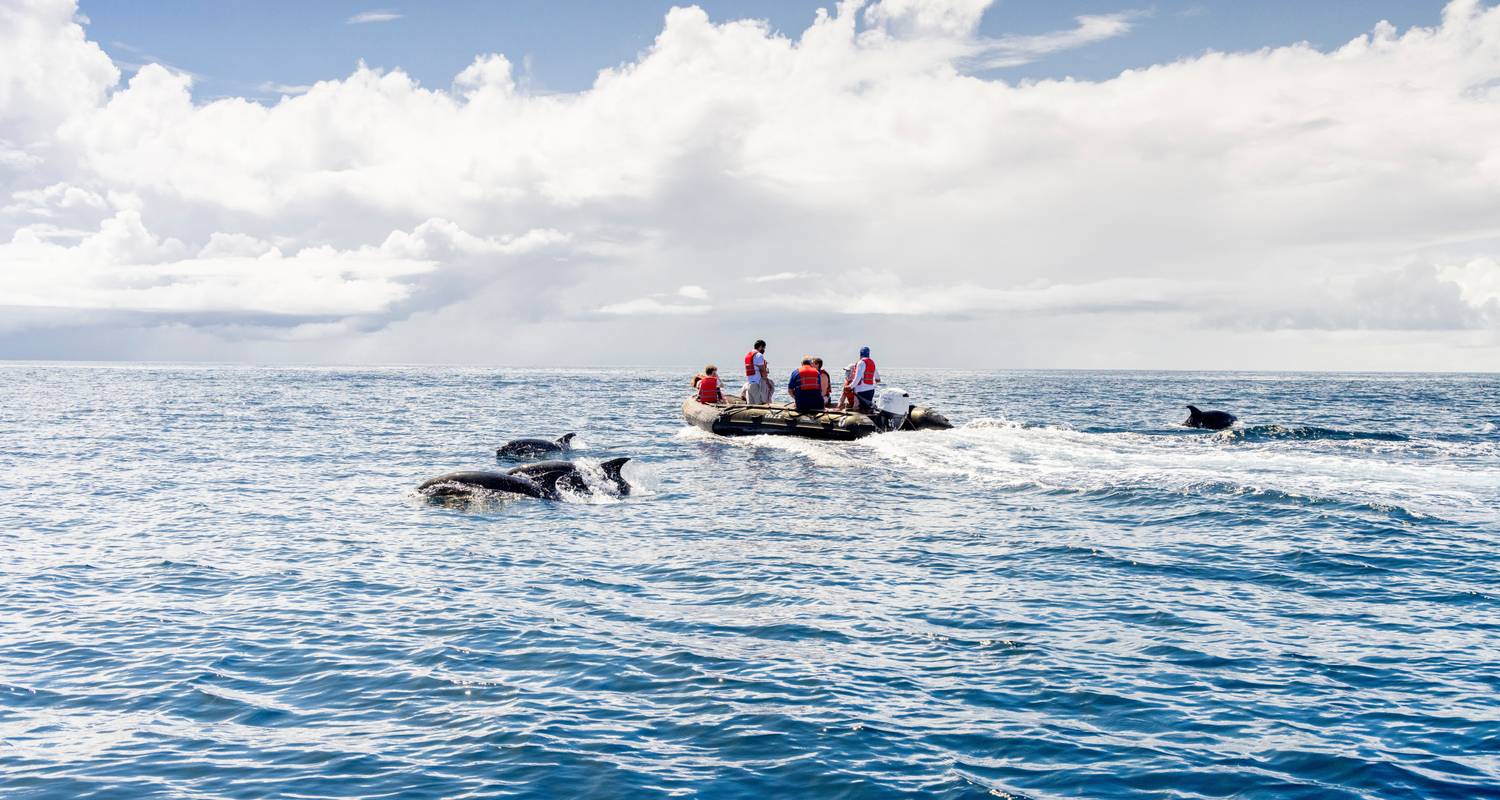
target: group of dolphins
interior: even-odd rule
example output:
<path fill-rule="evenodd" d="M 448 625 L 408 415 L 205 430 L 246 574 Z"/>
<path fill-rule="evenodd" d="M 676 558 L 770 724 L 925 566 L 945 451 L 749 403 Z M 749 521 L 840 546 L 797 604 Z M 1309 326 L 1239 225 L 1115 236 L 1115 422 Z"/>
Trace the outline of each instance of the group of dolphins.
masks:
<path fill-rule="evenodd" d="M 552 459 L 525 464 L 505 471 L 463 471 L 448 473 L 423 482 L 417 492 L 431 498 L 468 498 L 480 491 L 507 493 L 546 500 L 561 500 L 564 492 L 579 494 L 590 492 L 592 488 L 577 464 L 568 460 Z M 558 455 L 571 449 L 571 443 L 576 434 L 568 433 L 555 440 L 528 438 L 512 440 L 496 450 L 497 460 L 518 460 Z M 1237 419 L 1234 415 L 1218 410 L 1203 411 L 1192 405 L 1188 405 L 1189 416 L 1183 425 L 1193 428 L 1220 430 L 1230 427 Z M 603 461 L 599 466 L 605 481 L 620 496 L 629 495 L 631 486 L 620 474 L 628 456 Z"/>
<path fill-rule="evenodd" d="M 556 459 L 538 461 L 518 466 L 504 472 L 490 471 L 462 471 L 445 474 L 423 482 L 418 488 L 418 492 L 430 498 L 470 498 L 480 491 L 506 493 L 547 500 L 562 500 L 564 492 L 582 494 L 593 490 L 578 464 L 571 461 Z M 569 433 L 555 440 L 535 439 L 518 439 L 508 442 L 496 451 L 497 460 L 519 460 L 560 454 L 570 449 L 575 433 Z M 630 485 L 620 474 L 629 457 L 621 457 L 602 462 L 598 465 L 607 484 L 620 496 L 629 495 Z"/>

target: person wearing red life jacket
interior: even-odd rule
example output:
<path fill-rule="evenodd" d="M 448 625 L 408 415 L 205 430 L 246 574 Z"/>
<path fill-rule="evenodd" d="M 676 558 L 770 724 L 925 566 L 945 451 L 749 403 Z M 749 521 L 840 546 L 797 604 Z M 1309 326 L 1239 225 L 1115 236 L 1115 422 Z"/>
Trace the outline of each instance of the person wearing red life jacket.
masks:
<path fill-rule="evenodd" d="M 866 346 L 860 349 L 860 357 L 855 363 L 855 369 L 850 381 L 850 388 L 856 399 L 859 411 L 868 412 L 873 410 L 874 391 L 880 379 L 875 363 L 870 356 L 870 348 Z"/>
<path fill-rule="evenodd" d="M 857 399 L 854 394 L 852 388 L 852 381 L 856 366 L 855 363 L 851 363 L 843 369 L 844 375 L 840 399 L 837 405 L 838 410 L 853 409 L 857 404 Z"/>
<path fill-rule="evenodd" d="M 744 364 L 745 386 L 742 394 L 748 404 L 767 404 L 771 402 L 773 390 L 768 368 L 764 355 L 766 347 L 765 340 L 756 340 L 752 349 L 745 355 Z"/>
<path fill-rule="evenodd" d="M 798 412 L 820 411 L 824 408 L 821 391 L 821 377 L 817 368 L 813 366 L 811 357 L 804 357 L 799 368 L 791 373 L 787 391 L 794 399 Z"/>
<path fill-rule="evenodd" d="M 705 367 L 703 372 L 695 376 L 693 380 L 693 385 L 696 391 L 696 398 L 699 402 L 707 404 L 716 404 L 724 402 L 722 388 L 715 365 L 710 364 Z"/>

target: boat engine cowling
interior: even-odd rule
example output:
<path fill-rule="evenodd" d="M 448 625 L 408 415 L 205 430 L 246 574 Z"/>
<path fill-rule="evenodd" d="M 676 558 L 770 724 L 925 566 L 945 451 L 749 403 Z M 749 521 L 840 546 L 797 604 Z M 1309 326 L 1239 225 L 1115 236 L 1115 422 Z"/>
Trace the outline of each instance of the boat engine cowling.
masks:
<path fill-rule="evenodd" d="M 941 430 L 950 429 L 952 425 L 945 416 L 930 407 L 915 405 L 906 391 L 895 387 L 879 389 L 874 400 L 875 411 L 871 416 L 878 425 L 889 431 L 904 430 Z"/>
<path fill-rule="evenodd" d="M 883 388 L 877 394 L 874 400 L 876 409 L 898 420 L 904 419 L 910 412 L 913 405 L 909 395 L 905 390 L 897 388 Z"/>
<path fill-rule="evenodd" d="M 875 412 L 873 416 L 877 423 L 887 430 L 900 430 L 905 424 L 913 406 L 909 394 L 904 390 L 897 388 L 882 388 L 877 393 L 874 399 Z"/>

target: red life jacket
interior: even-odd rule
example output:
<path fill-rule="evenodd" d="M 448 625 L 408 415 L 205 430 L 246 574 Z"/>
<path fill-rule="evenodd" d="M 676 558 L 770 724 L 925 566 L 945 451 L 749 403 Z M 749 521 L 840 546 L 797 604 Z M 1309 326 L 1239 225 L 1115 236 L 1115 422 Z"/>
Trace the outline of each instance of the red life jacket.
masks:
<path fill-rule="evenodd" d="M 758 371 L 754 363 L 754 359 L 757 354 L 756 350 L 753 349 L 747 353 L 745 360 L 745 375 L 749 377 L 757 375 Z"/>
<path fill-rule="evenodd" d="M 862 360 L 864 364 L 864 369 L 863 382 L 859 386 L 875 386 L 877 374 L 875 362 L 870 357 L 864 357 Z M 855 387 L 857 391 L 859 387 Z"/>
<path fill-rule="evenodd" d="M 821 395 L 821 377 L 819 371 L 815 368 L 809 365 L 802 365 L 798 371 L 798 391 L 811 391 Z"/>
<path fill-rule="evenodd" d="M 699 380 L 697 398 L 700 403 L 711 404 L 722 402 L 722 395 L 720 389 L 718 376 L 704 376 Z"/>

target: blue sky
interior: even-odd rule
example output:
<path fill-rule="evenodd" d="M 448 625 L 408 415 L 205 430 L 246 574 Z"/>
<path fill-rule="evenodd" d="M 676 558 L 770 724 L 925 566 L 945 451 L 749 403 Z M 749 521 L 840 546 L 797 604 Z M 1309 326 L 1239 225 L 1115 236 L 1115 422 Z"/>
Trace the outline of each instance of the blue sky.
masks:
<path fill-rule="evenodd" d="M 84 0 L 79 7 L 91 21 L 87 32 L 120 66 L 156 61 L 193 73 L 198 97 L 267 95 L 265 85 L 295 86 L 347 75 L 361 58 L 374 68 L 401 68 L 429 87 L 443 87 L 479 53 L 499 52 L 512 59 L 520 73 L 527 63 L 533 91 L 578 91 L 591 85 L 598 70 L 634 60 L 661 30 L 664 14 L 677 3 L 642 0 L 623 2 L 452 0 L 422 3 L 299 2 L 292 0 L 202 2 L 198 0 Z M 988 73 L 1006 80 L 1071 76 L 1091 80 L 1109 78 L 1122 71 L 1194 56 L 1208 50 L 1239 51 L 1306 41 L 1324 50 L 1368 32 L 1382 18 L 1401 28 L 1437 24 L 1443 3 L 1432 0 L 1190 0 L 1133 4 L 1126 0 L 1013 0 L 997 4 L 985 14 L 978 32 L 990 36 L 1038 34 L 1070 28 L 1077 15 L 1131 13 L 1134 27 L 1129 35 L 1054 54 L 1037 62 Z M 715 21 L 755 17 L 794 37 L 806 28 L 817 8 L 833 4 L 802 0 L 712 1 L 699 3 Z M 390 21 L 348 24 L 349 18 L 371 11 L 388 11 L 401 16 Z"/>

